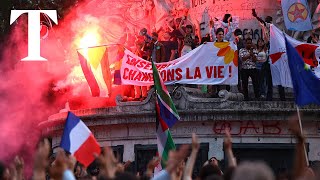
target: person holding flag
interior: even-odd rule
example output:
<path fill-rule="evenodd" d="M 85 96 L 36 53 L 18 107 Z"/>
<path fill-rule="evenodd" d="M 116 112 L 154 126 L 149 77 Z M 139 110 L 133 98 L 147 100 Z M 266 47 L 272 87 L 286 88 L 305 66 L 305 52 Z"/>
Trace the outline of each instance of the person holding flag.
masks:
<path fill-rule="evenodd" d="M 61 141 L 60 147 L 64 149 L 66 151 L 70 153 L 81 163 L 86 167 L 88 166 L 94 161 L 95 157 L 94 155 L 99 155 L 101 152 L 100 146 L 99 144 L 89 129 L 79 117 L 70 112 L 68 112 L 67 118 L 65 124 L 63 135 Z"/>
<path fill-rule="evenodd" d="M 320 105 L 320 79 L 313 73 L 308 65 L 304 62 L 302 57 L 297 51 L 290 43 L 287 38 L 285 34 L 284 34 L 286 50 L 288 61 L 292 82 L 294 93 L 295 98 L 295 102 L 297 106 L 297 112 L 300 131 L 300 137 L 302 133 L 302 124 L 299 110 L 299 106 L 303 106 L 307 105 L 312 104 Z M 309 164 L 307 156 L 306 147 L 305 149 L 304 141 L 300 141 L 300 146 L 303 146 L 304 155 L 305 155 L 306 166 L 310 165 Z"/>
<path fill-rule="evenodd" d="M 159 156 L 161 157 L 160 169 L 164 168 L 169 155 L 169 150 L 175 150 L 176 148 L 169 129 L 176 123 L 180 120 L 180 118 L 175 107 L 167 89 L 163 82 L 162 78 L 161 78 L 157 69 L 153 61 L 152 62 L 153 76 L 154 82 L 154 86 L 156 93 L 156 127 L 157 143 Z"/>

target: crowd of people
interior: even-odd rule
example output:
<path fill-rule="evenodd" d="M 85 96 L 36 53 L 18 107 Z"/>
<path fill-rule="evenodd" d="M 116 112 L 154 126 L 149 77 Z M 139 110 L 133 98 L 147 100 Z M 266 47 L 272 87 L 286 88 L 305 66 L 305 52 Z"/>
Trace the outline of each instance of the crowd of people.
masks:
<path fill-rule="evenodd" d="M 252 14 L 261 26 L 263 34 L 256 40 L 251 38 L 249 34 L 245 34 L 232 23 L 232 15 L 226 13 L 222 21 L 216 18 L 209 20 L 210 31 L 205 36 L 201 36 L 204 22 L 193 24 L 191 19 L 188 18 L 187 13 L 183 17 L 177 18 L 168 18 L 165 26 L 156 32 L 152 32 L 151 36 L 148 35 L 145 28 L 143 39 L 141 35 L 136 41 L 135 53 L 139 56 L 149 61 L 153 61 L 159 63 L 173 60 L 186 54 L 200 45 L 209 42 L 236 42 L 238 50 L 239 64 L 238 68 L 239 72 L 238 91 L 244 94 L 245 100 L 249 100 L 248 86 L 249 78 L 251 78 L 254 94 L 254 100 L 263 100 L 272 101 L 273 97 L 273 88 L 269 55 L 269 42 L 270 38 L 269 34 L 272 17 L 268 16 L 264 20 L 258 17 L 257 13 L 253 10 Z M 201 88 L 205 93 L 209 93 L 211 97 L 218 97 L 218 92 L 223 88 L 230 90 L 230 86 L 226 86 L 217 85 L 213 86 L 205 85 L 200 86 L 190 85 L 185 86 Z M 135 87 L 135 100 L 143 100 L 147 95 L 148 87 L 140 87 Z M 316 43 L 320 40 L 318 34 L 312 33 L 307 42 Z M 278 86 L 280 101 L 286 100 L 284 87 Z"/>
<path fill-rule="evenodd" d="M 305 151 L 305 138 L 300 129 L 297 114 L 289 118 L 289 127 L 296 140 L 295 154 L 294 159 L 293 169 L 288 169 L 277 174 L 275 174 L 267 164 L 262 161 L 241 161 L 238 166 L 236 158 L 233 153 L 231 136 L 228 130 L 225 131 L 226 135 L 224 141 L 225 160 L 227 158 L 227 166 L 223 171 L 216 158 L 211 158 L 202 165 L 198 174 L 194 174 L 193 171 L 200 146 L 199 141 L 196 134 L 192 134 L 192 141 L 191 145 L 184 145 L 180 146 L 179 150 L 169 152 L 168 160 L 165 163 L 166 166 L 160 171 L 155 172 L 155 167 L 158 167 L 160 160 L 157 156 L 150 160 L 144 173 L 136 174 L 126 168 L 131 162 L 120 163 L 114 154 L 113 150 L 109 147 L 105 147 L 100 155 L 94 154 L 98 167 L 94 170 L 89 170 L 83 166 L 71 155 L 60 149 L 56 152 L 55 156 L 52 156 L 49 141 L 46 139 L 41 140 L 37 147 L 34 158 L 32 179 L 36 180 L 53 179 L 73 180 L 76 179 L 98 179 L 103 180 L 112 179 L 139 180 L 137 179 L 146 180 L 150 179 L 157 180 L 166 180 L 170 179 L 175 180 L 189 180 L 193 179 L 204 180 L 293 180 L 315 180 L 320 178 L 319 173 L 311 168 L 309 166 Z M 21 180 L 26 178 L 24 174 L 24 162 L 22 158 L 17 156 L 10 165 L 5 165 L 0 162 L 0 179 L 7 180 Z"/>
<path fill-rule="evenodd" d="M 200 146 L 196 134 L 192 134 L 192 141 L 191 145 L 182 145 L 179 150 L 170 152 L 165 167 L 162 171 L 156 173 L 154 170 L 158 165 L 160 161 L 159 157 L 155 157 L 148 163 L 147 168 L 143 174 L 134 174 L 126 169 L 127 165 L 131 162 L 122 163 L 118 161 L 110 147 L 105 147 L 100 155 L 94 154 L 99 167 L 95 172 L 89 171 L 82 165 L 71 155 L 60 149 L 56 152 L 55 158 L 53 158 L 49 141 L 46 138 L 39 142 L 34 158 L 32 179 L 61 179 L 65 180 L 82 179 L 98 179 L 102 180 L 113 179 L 140 179 L 145 180 L 149 179 L 160 180 L 170 179 L 175 180 L 188 180 L 192 179 L 207 180 L 282 180 L 290 179 L 315 180 L 320 178 L 319 174 L 309 167 L 307 158 L 305 152 L 305 138 L 300 129 L 297 116 L 293 116 L 289 121 L 289 126 L 292 133 L 296 139 L 295 159 L 292 170 L 279 174 L 275 174 L 267 164 L 263 162 L 245 161 L 238 164 L 232 150 L 232 141 L 230 133 L 226 130 L 226 136 L 224 140 L 224 150 L 228 164 L 225 170 L 220 167 L 217 159 L 211 158 L 202 165 L 199 174 L 194 174 L 193 171 Z M 239 81 L 238 90 L 244 94 L 245 100 L 249 100 L 249 78 L 251 79 L 254 93 L 254 99 L 263 99 L 271 101 L 273 93 L 273 88 L 268 51 L 269 47 L 269 29 L 272 22 L 272 17 L 268 16 L 263 20 L 253 11 L 252 15 L 256 18 L 263 31 L 263 37 L 260 37 L 256 42 L 241 31 L 242 30 L 233 27 L 231 14 L 226 14 L 222 20 L 216 19 L 210 21 L 210 32 L 204 36 L 201 36 L 201 23 L 194 24 L 185 16 L 174 19 L 167 19 L 167 26 L 163 28 L 161 32 L 153 32 L 149 36 L 146 31 L 142 31 L 143 38 L 137 38 L 136 45 L 135 54 L 147 60 L 159 63 L 173 60 L 186 54 L 197 47 L 208 42 L 235 42 L 239 51 Z M 24 174 L 24 161 L 20 156 L 16 156 L 11 164 L 6 164 L 0 163 L 0 179 L 8 180 L 11 179 L 20 180 L 28 178 Z M 211 86 L 203 85 L 203 91 L 212 95 L 215 98 L 222 87 L 230 90 L 229 86 L 224 87 L 219 85 Z M 143 100 L 147 95 L 148 87 L 135 86 L 135 100 Z M 312 33 L 307 42 L 314 43 L 319 43 L 319 35 Z M 283 86 L 278 86 L 280 99 L 285 101 L 285 94 Z M 219 23 L 222 27 L 215 29 L 214 27 L 215 23 Z"/>

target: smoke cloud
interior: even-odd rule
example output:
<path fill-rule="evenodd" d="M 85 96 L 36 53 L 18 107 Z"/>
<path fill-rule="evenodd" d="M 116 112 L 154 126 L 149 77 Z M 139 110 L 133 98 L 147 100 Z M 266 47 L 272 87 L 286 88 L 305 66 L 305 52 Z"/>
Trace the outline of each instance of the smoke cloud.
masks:
<path fill-rule="evenodd" d="M 48 37 L 41 40 L 41 56 L 49 60 L 46 62 L 33 62 L 29 61 L 23 62 L 19 60 L 26 57 L 28 48 L 27 43 L 27 19 L 26 15 L 22 15 L 11 27 L 11 31 L 2 51 L 0 70 L 1 74 L 0 79 L 1 83 L 0 88 L 0 112 L 1 116 L 0 123 L 0 160 L 9 163 L 14 157 L 14 155 L 19 155 L 24 158 L 27 169 L 26 173 L 30 177 L 32 170 L 33 154 L 35 150 L 37 142 L 41 136 L 41 129 L 37 128 L 39 123 L 45 121 L 51 115 L 60 111 L 68 100 L 72 109 L 89 108 L 111 106 L 115 106 L 115 93 L 109 98 L 92 98 L 90 91 L 79 64 L 77 53 L 77 49 L 86 46 L 108 44 L 125 44 L 133 46 L 134 38 L 132 34 L 132 43 L 128 41 L 128 34 L 125 33 L 128 28 L 124 22 L 125 14 L 124 9 L 120 7 L 117 12 L 111 11 L 112 7 L 110 5 L 110 12 L 101 6 L 100 1 L 88 1 L 83 2 L 72 8 L 68 14 L 49 30 Z M 127 88 L 119 86 L 112 91 L 122 94 L 126 94 Z M 88 33 L 93 33 L 97 37 L 96 41 L 90 44 L 92 39 L 84 39 Z M 135 25 L 130 24 L 130 28 L 140 28 Z M 127 5 L 121 2 L 117 5 Z"/>

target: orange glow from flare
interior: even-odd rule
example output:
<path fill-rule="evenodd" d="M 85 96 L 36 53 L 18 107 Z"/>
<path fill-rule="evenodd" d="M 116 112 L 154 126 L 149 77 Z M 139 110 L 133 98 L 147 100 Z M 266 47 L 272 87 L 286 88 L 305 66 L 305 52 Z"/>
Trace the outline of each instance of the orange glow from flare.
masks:
<path fill-rule="evenodd" d="M 94 46 L 100 45 L 101 38 L 98 32 L 96 30 L 94 31 L 89 31 L 85 32 L 83 36 L 80 40 L 80 48 L 86 48 Z"/>
<path fill-rule="evenodd" d="M 101 45 L 101 42 L 102 38 L 100 34 L 99 33 L 99 28 L 97 27 L 91 27 L 87 29 L 82 33 L 78 37 L 76 41 L 76 43 L 77 47 L 82 49 L 83 53 L 82 54 L 86 57 L 84 58 L 88 58 L 88 50 L 87 48 L 95 46 L 97 46 Z"/>

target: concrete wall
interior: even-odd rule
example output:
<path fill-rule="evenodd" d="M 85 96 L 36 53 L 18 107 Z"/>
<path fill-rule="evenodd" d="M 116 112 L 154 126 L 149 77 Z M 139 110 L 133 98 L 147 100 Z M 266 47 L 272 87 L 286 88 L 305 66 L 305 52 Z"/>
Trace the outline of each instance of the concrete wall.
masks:
<path fill-rule="evenodd" d="M 229 129 L 235 143 L 240 143 L 249 145 L 253 143 L 259 145 L 265 143 L 279 145 L 284 143 L 292 147 L 295 140 L 288 129 L 287 120 L 292 114 L 296 112 L 296 107 L 294 103 L 289 101 L 231 101 L 220 98 L 207 98 L 199 97 L 183 88 L 178 88 L 172 96 L 181 119 L 170 131 L 176 144 L 180 144 L 191 143 L 191 134 L 196 133 L 199 137 L 201 143 L 209 143 L 209 148 L 208 157 L 216 156 L 219 159 L 224 159 L 223 146 L 223 141 L 225 129 Z M 117 106 L 108 108 L 78 110 L 73 112 L 82 119 L 87 126 L 91 129 L 95 136 L 102 146 L 111 145 L 111 146 L 124 145 L 123 161 L 135 160 L 134 147 L 137 144 L 145 145 L 156 144 L 155 126 L 154 95 L 153 91 L 149 91 L 148 98 L 141 102 L 122 102 L 117 99 Z M 310 161 L 320 160 L 320 110 L 319 106 L 311 105 L 300 109 L 302 115 L 302 124 L 309 148 L 308 156 Z M 53 147 L 59 146 L 65 119 L 67 114 L 65 113 L 59 113 L 49 117 L 48 121 L 43 122 L 38 125 L 42 127 L 44 133 L 53 135 Z"/>
<path fill-rule="evenodd" d="M 186 144 L 191 143 L 191 134 L 196 133 L 199 137 L 200 143 L 209 143 L 209 148 L 208 157 L 216 156 L 219 159 L 224 159 L 223 146 L 224 131 L 226 128 L 231 129 L 231 134 L 233 134 L 233 143 L 257 143 L 261 144 L 266 143 L 282 143 L 291 144 L 296 141 L 289 131 L 285 121 L 207 121 L 205 122 L 179 122 L 171 131 L 176 144 Z M 101 126 L 92 127 L 90 128 L 100 143 L 101 146 L 111 146 L 124 145 L 123 161 L 134 161 L 135 157 L 134 152 L 134 145 L 138 144 L 145 145 L 156 144 L 155 133 L 155 123 L 148 123 L 142 124 L 125 124 Z M 303 122 L 304 132 L 307 137 L 307 143 L 309 143 L 309 149 L 308 156 L 310 161 L 320 160 L 320 141 L 319 137 L 320 133 L 320 123 L 315 121 L 313 122 Z M 56 131 L 53 140 L 53 147 L 59 146 L 62 131 Z"/>

